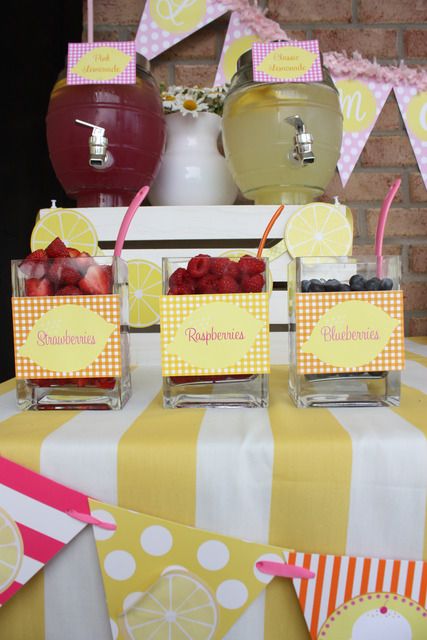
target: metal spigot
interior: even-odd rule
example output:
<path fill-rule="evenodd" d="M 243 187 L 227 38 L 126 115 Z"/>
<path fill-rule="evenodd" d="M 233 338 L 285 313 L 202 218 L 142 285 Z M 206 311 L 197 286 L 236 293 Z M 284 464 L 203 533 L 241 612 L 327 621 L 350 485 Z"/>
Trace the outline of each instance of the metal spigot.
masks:
<path fill-rule="evenodd" d="M 291 160 L 298 163 L 303 167 L 307 166 L 315 162 L 315 156 L 313 152 L 313 136 L 308 132 L 302 119 L 297 115 L 289 117 L 285 121 L 295 128 L 296 132 L 294 136 L 294 146 L 292 151 L 289 155 Z"/>
<path fill-rule="evenodd" d="M 106 167 L 109 163 L 110 155 L 107 149 L 108 145 L 108 139 L 105 135 L 105 129 L 96 125 L 77 119 L 74 121 L 81 125 L 92 128 L 92 133 L 89 139 L 89 166 L 100 169 Z"/>

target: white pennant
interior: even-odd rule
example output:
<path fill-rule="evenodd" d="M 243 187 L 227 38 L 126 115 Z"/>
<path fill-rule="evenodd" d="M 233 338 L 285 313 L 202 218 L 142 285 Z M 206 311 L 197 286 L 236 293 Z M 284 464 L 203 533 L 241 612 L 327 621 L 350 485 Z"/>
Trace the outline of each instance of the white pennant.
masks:
<path fill-rule="evenodd" d="M 340 158 L 338 162 L 338 168 L 343 186 L 347 183 L 373 128 L 378 117 L 391 90 L 392 85 L 359 78 L 353 80 L 338 76 L 332 77 L 339 92 L 341 107 L 343 114 L 343 138 Z"/>

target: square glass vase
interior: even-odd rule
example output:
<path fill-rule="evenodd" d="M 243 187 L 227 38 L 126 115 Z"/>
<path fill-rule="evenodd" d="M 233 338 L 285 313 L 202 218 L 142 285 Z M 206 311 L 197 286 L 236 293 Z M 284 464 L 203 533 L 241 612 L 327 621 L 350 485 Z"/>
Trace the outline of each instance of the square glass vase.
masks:
<path fill-rule="evenodd" d="M 396 406 L 400 405 L 401 371 L 377 371 L 322 373 L 299 373 L 297 363 L 297 328 L 296 307 L 296 294 L 319 293 L 325 291 L 376 291 L 400 290 L 401 281 L 401 266 L 399 256 L 384 256 L 379 271 L 376 256 L 366 256 L 346 257 L 300 257 L 291 261 L 288 267 L 289 341 L 289 394 L 298 408 L 318 407 L 367 407 Z M 361 276 L 350 285 L 350 280 L 354 275 Z"/>
<path fill-rule="evenodd" d="M 86 377 L 72 378 L 60 377 L 16 379 L 16 393 L 18 407 L 22 410 L 116 410 L 123 407 L 131 395 L 131 386 L 129 348 L 128 268 L 126 262 L 116 257 L 74 257 L 64 258 L 68 267 L 74 271 L 80 271 L 83 278 L 87 272 L 87 265 L 110 268 L 108 292 L 119 296 L 120 308 L 120 331 L 121 375 L 114 377 Z M 12 288 L 13 297 L 28 297 L 29 292 L 33 295 L 71 295 L 67 292 L 62 294 L 60 290 L 64 288 L 64 283 L 54 281 L 60 277 L 60 269 L 55 264 L 56 276 L 52 279 L 49 272 L 55 259 L 49 259 L 44 263 L 23 264 L 23 260 L 11 260 Z M 85 297 L 91 295 L 82 293 L 78 297 Z M 33 282 L 29 283 L 30 278 Z"/>
<path fill-rule="evenodd" d="M 254 374 L 228 375 L 168 376 L 163 376 L 163 408 L 263 408 L 268 407 L 269 397 L 269 374 Z M 171 257 L 163 259 L 163 295 L 171 295 L 169 282 L 172 274 L 179 268 L 185 269 L 192 257 Z M 269 277 L 264 277 L 264 283 L 262 291 L 267 291 L 269 286 Z M 268 273 L 268 260 L 264 259 L 265 267 L 264 276 Z"/>

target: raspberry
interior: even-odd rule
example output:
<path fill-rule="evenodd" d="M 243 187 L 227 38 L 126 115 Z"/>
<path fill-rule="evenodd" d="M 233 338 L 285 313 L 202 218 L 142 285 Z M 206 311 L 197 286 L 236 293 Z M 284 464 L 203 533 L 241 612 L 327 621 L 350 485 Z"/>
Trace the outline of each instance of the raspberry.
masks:
<path fill-rule="evenodd" d="M 246 276 L 242 281 L 242 291 L 247 293 L 252 292 L 262 292 L 265 281 L 263 276 L 260 274 L 250 276 Z"/>
<path fill-rule="evenodd" d="M 194 293 L 194 287 L 191 285 L 173 285 L 175 286 L 171 286 L 168 292 L 168 295 L 189 295 L 193 293 Z"/>
<path fill-rule="evenodd" d="M 204 254 L 200 254 L 190 260 L 187 266 L 187 270 L 191 277 L 198 279 L 204 276 L 209 272 L 210 264 L 211 259 L 209 255 Z"/>
<path fill-rule="evenodd" d="M 262 273 L 265 269 L 265 265 L 263 261 L 253 256 L 246 255 L 241 257 L 238 263 L 242 273 L 249 276 L 256 275 Z"/>
<path fill-rule="evenodd" d="M 233 277 L 226 275 L 218 280 L 217 285 L 218 293 L 237 293 L 241 291 L 239 285 Z"/>
<path fill-rule="evenodd" d="M 215 258 L 211 258 L 210 267 L 210 273 L 219 277 L 221 277 L 225 275 L 229 275 L 235 279 L 239 276 L 239 269 L 236 263 L 229 259 L 225 257 L 217 257 Z"/>
<path fill-rule="evenodd" d="M 177 287 L 184 287 L 190 290 L 185 293 L 194 293 L 194 282 L 187 270 L 183 268 L 179 268 L 169 277 L 169 285 L 171 289 Z"/>
<path fill-rule="evenodd" d="M 201 294 L 207 294 L 216 293 L 218 290 L 217 286 L 218 280 L 213 274 L 208 274 L 199 279 L 196 284 L 195 292 Z"/>

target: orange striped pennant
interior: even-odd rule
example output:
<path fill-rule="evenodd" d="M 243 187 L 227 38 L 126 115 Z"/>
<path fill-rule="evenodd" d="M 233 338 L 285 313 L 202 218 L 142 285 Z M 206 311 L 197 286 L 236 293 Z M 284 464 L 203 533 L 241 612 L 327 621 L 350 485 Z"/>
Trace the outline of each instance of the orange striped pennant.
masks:
<path fill-rule="evenodd" d="M 337 609 L 339 615 L 347 609 L 346 603 L 355 604 L 355 599 L 365 603 L 372 600 L 372 607 L 388 611 L 384 603 L 389 604 L 396 600 L 393 596 L 402 596 L 401 602 L 408 602 L 413 609 L 420 613 L 423 624 L 427 624 L 427 562 L 368 558 L 349 556 L 335 556 L 292 552 L 287 555 L 287 563 L 302 566 L 315 572 L 317 576 L 312 580 L 293 579 L 293 582 L 312 640 L 328 640 L 332 635 L 329 630 L 332 625 L 327 623 L 337 618 Z"/>

